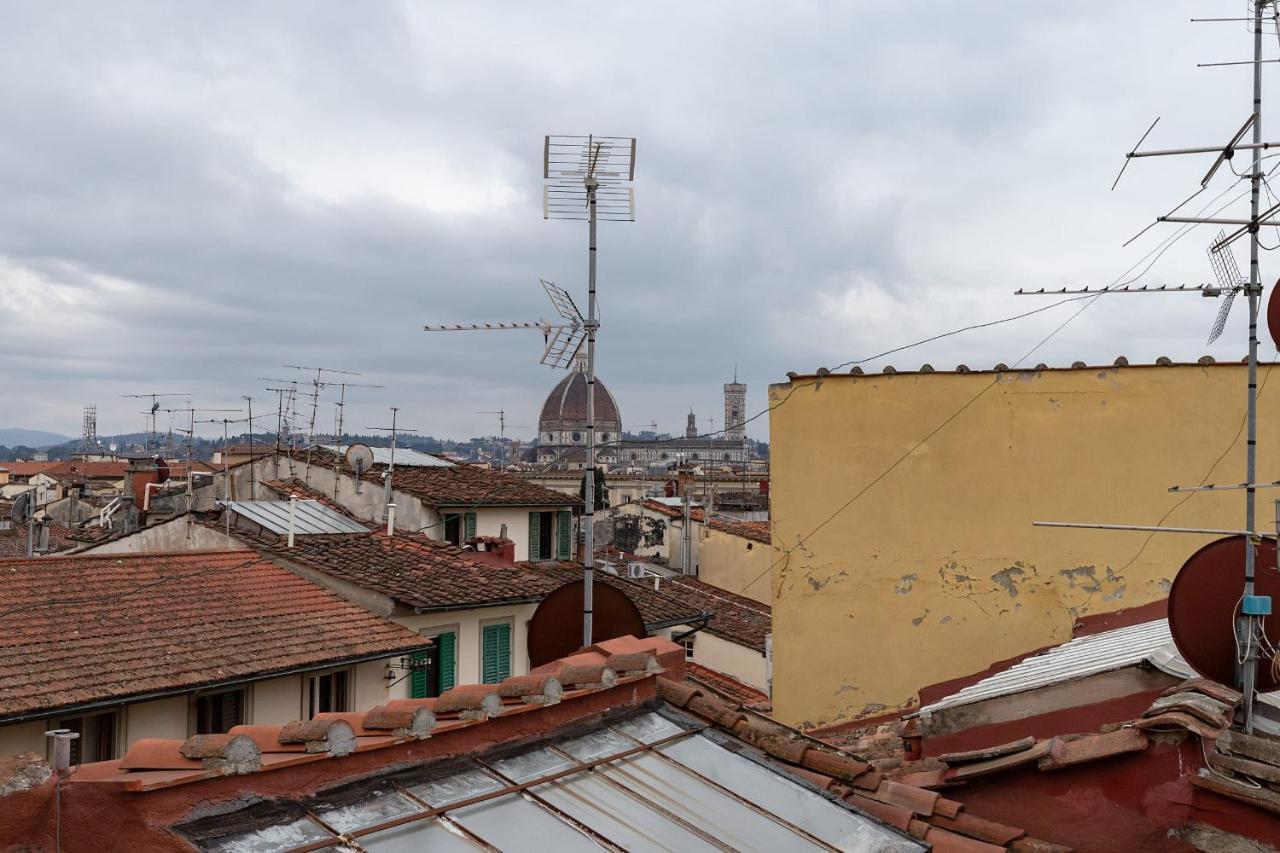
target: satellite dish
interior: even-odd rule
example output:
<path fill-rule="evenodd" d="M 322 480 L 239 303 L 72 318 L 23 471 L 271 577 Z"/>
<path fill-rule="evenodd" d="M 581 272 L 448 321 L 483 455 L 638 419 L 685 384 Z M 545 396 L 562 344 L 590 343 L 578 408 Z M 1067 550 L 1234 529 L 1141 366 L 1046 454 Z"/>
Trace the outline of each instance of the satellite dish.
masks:
<path fill-rule="evenodd" d="M 1200 549 L 1187 560 L 1177 574 L 1170 591 L 1168 606 L 1170 630 L 1179 653 L 1200 675 L 1227 685 L 1235 684 L 1237 655 L 1234 628 L 1244 579 L 1245 539 L 1242 535 L 1216 540 Z M 1255 594 L 1272 596 L 1273 601 L 1280 600 L 1280 574 L 1277 569 L 1275 540 L 1262 540 L 1255 548 Z M 1257 691 L 1262 692 L 1276 691 L 1280 684 L 1268 665 L 1257 668 Z M 1280 642 L 1280 625 L 1264 625 L 1267 638 L 1273 643 Z"/>
<path fill-rule="evenodd" d="M 534 612 L 528 627 L 527 646 L 531 667 L 537 667 L 569 655 L 581 649 L 583 617 L 583 582 L 578 580 L 566 583 L 545 597 Z M 597 582 L 593 587 L 593 643 L 624 636 L 646 637 L 647 633 L 644 621 L 635 603 L 620 589 L 608 583 Z"/>
<path fill-rule="evenodd" d="M 31 517 L 34 511 L 34 497 L 33 492 L 28 491 L 20 494 L 14 499 L 11 510 L 11 517 L 14 527 L 25 524 Z"/>
<path fill-rule="evenodd" d="M 362 443 L 356 443 L 349 446 L 345 454 L 345 462 L 355 471 L 358 476 L 369 469 L 373 464 L 374 456 L 372 449 L 367 445 Z"/>
<path fill-rule="evenodd" d="M 1266 311 L 1267 326 L 1274 344 L 1280 349 L 1280 295 L 1280 281 L 1277 281 L 1268 300 Z"/>

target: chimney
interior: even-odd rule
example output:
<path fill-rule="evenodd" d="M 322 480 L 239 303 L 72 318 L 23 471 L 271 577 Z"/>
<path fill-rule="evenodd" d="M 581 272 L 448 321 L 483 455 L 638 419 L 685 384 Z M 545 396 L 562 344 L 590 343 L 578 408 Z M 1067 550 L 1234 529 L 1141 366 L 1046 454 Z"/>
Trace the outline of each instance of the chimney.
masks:
<path fill-rule="evenodd" d="M 516 552 L 514 542 L 504 537 L 501 547 L 501 552 L 504 563 L 514 565 L 516 560 L 515 554 Z"/>
<path fill-rule="evenodd" d="M 132 496 L 135 506 L 142 507 L 145 501 L 146 484 L 158 482 L 158 474 L 154 461 L 148 457 L 137 457 L 129 460 L 125 476 L 125 493 Z"/>
<path fill-rule="evenodd" d="M 46 737 L 53 741 L 52 757 L 51 762 L 52 768 L 61 779 L 69 775 L 71 763 L 71 741 L 77 739 L 80 735 L 68 729 L 54 729 L 46 732 Z"/>
<path fill-rule="evenodd" d="M 392 502 L 387 504 L 387 528 L 386 532 L 389 537 L 394 536 L 394 531 L 396 504 Z"/>

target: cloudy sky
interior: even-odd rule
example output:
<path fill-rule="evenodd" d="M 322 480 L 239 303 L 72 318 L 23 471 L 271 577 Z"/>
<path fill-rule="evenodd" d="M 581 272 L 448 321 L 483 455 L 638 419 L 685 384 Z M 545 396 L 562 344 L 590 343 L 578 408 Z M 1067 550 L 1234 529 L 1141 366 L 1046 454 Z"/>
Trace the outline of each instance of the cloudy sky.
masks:
<path fill-rule="evenodd" d="M 288 377 L 287 363 L 357 370 L 389 390 L 351 392 L 347 426 L 383 425 L 392 404 L 421 432 L 456 437 L 494 431 L 496 418 L 476 412 L 505 409 L 513 434 L 530 436 L 541 401 L 558 376 L 538 364 L 538 333 L 423 334 L 423 322 L 532 320 L 550 314 L 537 278 L 549 278 L 585 296 L 586 225 L 541 219 L 541 145 L 545 132 L 637 136 L 637 222 L 600 227 L 601 370 L 629 425 L 679 429 L 690 406 L 720 427 L 720 386 L 737 367 L 755 411 L 784 373 L 836 365 L 949 329 L 1042 307 L 1013 289 L 1108 284 L 1174 232 L 1162 225 L 1126 250 L 1120 243 L 1197 188 L 1203 157 L 1135 162 L 1116 192 L 1107 191 L 1125 152 L 1155 116 L 1164 117 L 1147 144 L 1163 147 L 1225 143 L 1250 111 L 1249 68 L 1196 69 L 1195 63 L 1247 59 L 1252 43 L 1243 23 L 1188 24 L 1191 15 L 1240 15 L 1244 2 L 944 2 L 756 3 L 483 3 L 477 2 L 45 3 L 4 0 L 0 19 L 0 424 L 77 433 L 83 403 L 98 404 L 100 433 L 140 430 L 144 420 L 125 393 L 189 391 L 199 406 L 275 406 L 259 377 Z M 1212 349 L 1203 345 L 1216 305 L 1191 295 L 1104 298 L 1069 324 L 1026 363 L 1243 356 L 1244 310 Z M 871 362 L 867 367 L 1013 363 L 1076 311 L 1078 303 Z M 1141 282 L 1205 282 L 1208 228 L 1196 229 L 1158 258 Z M 1188 209 L 1242 192 L 1226 169 Z M 318 420 L 332 424 L 333 406 L 323 402 Z M 1263 276 L 1280 273 L 1267 255 Z"/>

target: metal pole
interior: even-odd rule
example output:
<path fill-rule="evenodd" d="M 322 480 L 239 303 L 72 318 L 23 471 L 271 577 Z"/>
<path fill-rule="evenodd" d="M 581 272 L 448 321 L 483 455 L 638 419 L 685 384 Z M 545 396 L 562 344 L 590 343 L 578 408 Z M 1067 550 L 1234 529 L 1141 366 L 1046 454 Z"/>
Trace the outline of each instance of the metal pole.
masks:
<path fill-rule="evenodd" d="M 389 517 L 389 508 L 392 503 L 394 466 L 394 459 L 397 435 L 396 424 L 398 407 L 391 407 L 392 414 L 390 460 L 384 486 L 384 521 Z"/>
<path fill-rule="evenodd" d="M 250 501 L 256 501 L 256 480 L 254 468 L 256 464 L 256 456 L 254 452 L 254 423 L 252 411 L 252 396 L 245 396 L 247 402 L 248 412 L 250 463 L 249 473 L 250 481 Z"/>
<path fill-rule="evenodd" d="M 1263 0 L 1254 2 L 1253 132 L 1253 151 L 1251 181 L 1251 218 L 1256 221 L 1250 228 L 1250 279 L 1248 295 L 1249 313 L 1246 474 L 1246 529 L 1250 535 L 1245 550 L 1244 593 L 1246 599 L 1254 594 L 1256 529 L 1256 491 L 1253 485 L 1256 481 L 1257 326 L 1260 284 L 1258 224 L 1261 179 L 1262 103 L 1262 71 L 1261 67 Z M 1256 682 L 1257 660 L 1256 637 L 1257 617 L 1243 614 L 1237 619 L 1237 631 L 1243 641 L 1244 659 L 1240 674 L 1240 682 L 1244 703 L 1244 731 L 1252 733 L 1253 697 Z"/>
<path fill-rule="evenodd" d="M 588 313 L 586 325 L 587 337 L 587 361 L 586 372 L 587 394 L 587 425 L 586 468 L 584 484 L 584 550 L 583 647 L 591 646 L 593 640 L 594 498 L 595 447 L 594 368 L 597 323 L 596 294 L 597 253 L 597 208 L 596 191 L 598 183 L 593 170 L 589 168 L 585 180 L 589 224 Z M 592 157 L 595 153 L 589 145 L 588 156 Z"/>

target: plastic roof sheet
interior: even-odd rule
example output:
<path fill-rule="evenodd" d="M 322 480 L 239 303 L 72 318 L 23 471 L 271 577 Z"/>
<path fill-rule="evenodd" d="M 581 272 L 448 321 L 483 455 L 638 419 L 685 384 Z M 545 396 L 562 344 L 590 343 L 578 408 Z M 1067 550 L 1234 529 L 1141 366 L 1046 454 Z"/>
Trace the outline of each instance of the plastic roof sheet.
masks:
<path fill-rule="evenodd" d="M 394 460 L 395 466 L 412 467 L 450 467 L 455 464 L 443 458 L 408 448 L 395 448 Z M 375 465 L 389 465 L 391 461 L 391 449 L 387 447 L 370 447 L 373 453 Z M 325 449 L 345 455 L 348 445 L 320 445 Z"/>
<path fill-rule="evenodd" d="M 657 713 L 647 712 L 576 738 L 537 745 L 497 760 L 477 756 L 443 776 L 401 786 L 389 779 L 375 784 L 363 795 L 334 806 L 318 805 L 310 817 L 200 841 L 201 849 L 230 853 L 279 853 L 323 841 L 329 849 L 397 853 L 426 850 L 591 851 L 603 849 L 693 851 L 729 848 L 746 851 L 924 851 L 926 845 L 736 751 L 735 741 L 689 729 Z M 391 827 L 385 824 L 416 814 L 422 818 Z"/>
<path fill-rule="evenodd" d="M 294 512 L 294 535 L 356 533 L 369 534 L 369 528 L 324 504 L 313 500 L 298 500 Z M 275 501 L 225 501 L 220 503 L 237 514 L 277 534 L 288 534 L 291 500 Z"/>
<path fill-rule="evenodd" d="M 920 709 L 921 714 L 1015 694 L 1137 664 L 1172 640 L 1167 620 L 1161 619 L 1078 638 L 1028 658 L 1004 670 Z"/>

